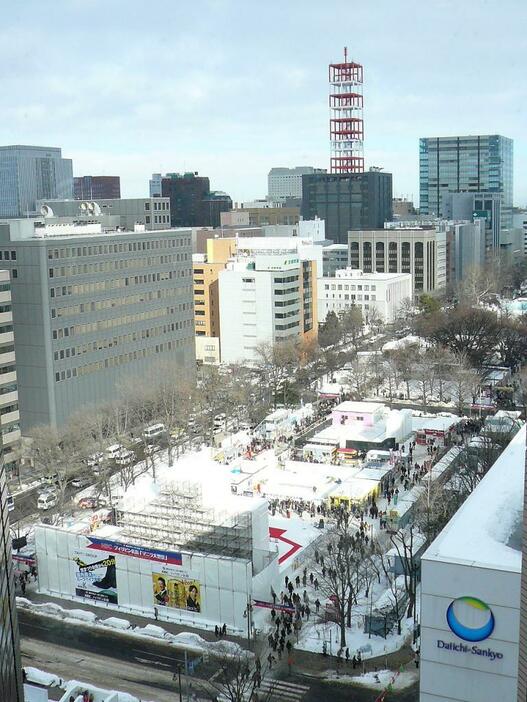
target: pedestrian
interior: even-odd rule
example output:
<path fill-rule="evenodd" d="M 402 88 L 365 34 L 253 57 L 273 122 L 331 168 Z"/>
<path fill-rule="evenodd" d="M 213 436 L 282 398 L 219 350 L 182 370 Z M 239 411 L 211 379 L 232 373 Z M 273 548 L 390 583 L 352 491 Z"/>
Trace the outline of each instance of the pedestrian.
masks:
<path fill-rule="evenodd" d="M 288 671 L 290 675 L 291 673 L 293 663 L 293 659 L 290 655 L 288 658 L 287 664 L 288 662 Z"/>
<path fill-rule="evenodd" d="M 219 630 L 218 625 L 215 625 L 215 637 L 218 638 L 219 636 Z"/>
<path fill-rule="evenodd" d="M 349 664 L 350 656 L 349 648 L 347 646 L 345 653 L 346 663 Z"/>
<path fill-rule="evenodd" d="M 295 579 L 296 586 L 299 587 L 300 585 L 300 577 L 298 574 Z"/>
<path fill-rule="evenodd" d="M 25 595 L 26 589 L 26 584 L 24 579 L 23 581 L 22 579 L 21 584 L 22 595 Z"/>
<path fill-rule="evenodd" d="M 311 572 L 309 577 L 310 581 L 310 584 L 313 585 L 314 580 L 314 576 L 312 572 Z"/>
<path fill-rule="evenodd" d="M 272 663 L 276 660 L 270 652 L 267 657 L 269 668 L 270 671 L 272 668 Z"/>
<path fill-rule="evenodd" d="M 158 607 L 156 606 L 154 606 L 154 615 L 156 622 L 158 619 Z"/>
<path fill-rule="evenodd" d="M 360 649 L 357 654 L 357 663 L 360 667 L 360 665 L 362 661 Z"/>
<path fill-rule="evenodd" d="M 277 596 L 276 593 L 272 587 L 271 588 L 271 595 L 273 602 L 274 606 L 276 603 Z"/>
<path fill-rule="evenodd" d="M 327 645 L 326 641 L 324 641 L 322 647 L 322 652 L 323 656 L 327 656 Z"/>
<path fill-rule="evenodd" d="M 222 636 L 225 636 L 227 632 L 227 628 L 225 623 L 224 623 L 221 630 Z"/>
<path fill-rule="evenodd" d="M 305 610 L 307 620 L 309 620 L 309 618 L 311 611 L 309 605 L 306 605 Z"/>
<path fill-rule="evenodd" d="M 314 587 L 315 591 L 317 591 L 319 587 L 319 582 L 317 578 L 315 578 L 314 583 Z"/>
<path fill-rule="evenodd" d="M 353 669 L 356 669 L 357 663 L 357 658 L 355 654 L 354 654 L 352 658 L 352 665 Z"/>
<path fill-rule="evenodd" d="M 319 599 L 317 598 L 315 601 L 316 612 L 318 615 L 320 607 L 321 604 Z"/>
<path fill-rule="evenodd" d="M 288 654 L 290 654 L 292 649 L 292 645 L 290 641 L 288 640 L 286 644 L 286 649 L 287 647 Z"/>
<path fill-rule="evenodd" d="M 273 621 L 274 621 L 276 614 L 276 612 L 274 608 L 272 608 L 271 611 L 271 616 Z"/>

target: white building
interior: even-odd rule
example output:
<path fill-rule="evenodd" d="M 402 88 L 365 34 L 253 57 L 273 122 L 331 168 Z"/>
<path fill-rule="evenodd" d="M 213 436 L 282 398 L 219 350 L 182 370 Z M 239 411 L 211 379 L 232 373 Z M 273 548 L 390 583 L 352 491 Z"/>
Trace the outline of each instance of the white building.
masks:
<path fill-rule="evenodd" d="M 237 237 L 237 252 L 243 256 L 266 255 L 273 255 L 280 256 L 292 254 L 296 255 L 300 261 L 312 261 L 316 263 L 316 276 L 318 277 L 323 269 L 323 249 L 322 245 L 309 236 L 305 237 L 296 235 L 292 236 L 267 235 L 264 237 Z M 277 227 L 291 228 L 290 225 L 277 225 Z"/>
<path fill-rule="evenodd" d="M 289 225 L 285 224 L 266 225 L 262 226 L 262 232 L 265 237 L 295 237 L 304 239 L 308 239 L 321 244 L 325 242 L 325 221 L 319 218 L 311 220 L 301 220 L 296 224 Z"/>
<path fill-rule="evenodd" d="M 319 318 L 322 322 L 329 312 L 333 310 L 337 315 L 353 305 L 357 306 L 362 312 L 366 320 L 369 313 L 374 309 L 381 315 L 385 322 L 391 323 L 395 320 L 397 311 L 405 299 L 412 299 L 413 294 L 412 283 L 412 276 L 408 273 L 364 273 L 360 270 L 349 268 L 335 271 L 335 277 L 322 277 L 317 281 Z"/>
<path fill-rule="evenodd" d="M 302 175 L 327 171 L 324 169 L 319 169 L 309 166 L 295 168 L 277 167 L 271 168 L 268 175 L 268 199 L 278 201 L 290 198 L 302 198 Z"/>
<path fill-rule="evenodd" d="M 291 339 L 316 339 L 318 326 L 316 287 L 316 263 L 310 260 L 301 260 L 298 251 L 285 252 L 267 247 L 245 252 L 228 263 L 226 269 L 219 273 L 220 325 L 221 333 L 221 355 L 223 363 L 254 362 L 259 360 L 257 349 L 260 344 L 270 344 Z M 273 244 L 278 240 L 264 239 L 258 241 Z M 257 240 L 243 239 L 244 243 Z"/>
<path fill-rule="evenodd" d="M 513 220 L 513 229 L 518 229 L 522 231 L 523 251 L 524 255 L 527 255 L 527 210 L 515 211 L 512 216 Z"/>
<path fill-rule="evenodd" d="M 443 290 L 447 282 L 447 257 L 446 232 L 437 230 L 434 226 L 423 226 L 419 227 L 409 227 L 348 231 L 349 257 L 349 265 L 367 273 L 375 271 L 383 273 L 410 273 L 413 278 L 414 295 L 417 297 L 424 293 L 431 293 Z"/>
<path fill-rule="evenodd" d="M 427 550 L 422 558 L 420 702 L 439 702 L 445 700 L 460 702 L 514 702 L 516 698 L 519 648 L 521 537 L 523 518 L 523 490 L 525 455 L 525 426 L 517 434 L 464 504 Z"/>

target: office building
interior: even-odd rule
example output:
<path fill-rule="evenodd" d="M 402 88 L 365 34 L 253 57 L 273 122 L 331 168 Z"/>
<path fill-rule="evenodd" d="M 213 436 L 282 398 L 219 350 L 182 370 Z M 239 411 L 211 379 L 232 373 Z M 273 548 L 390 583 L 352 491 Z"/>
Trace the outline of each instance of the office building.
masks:
<path fill-rule="evenodd" d="M 335 277 L 320 277 L 317 284 L 319 321 L 324 321 L 329 311 L 334 312 L 338 315 L 344 312 L 352 306 L 360 309 L 366 322 L 373 309 L 388 325 L 394 322 L 401 304 L 406 300 L 413 300 L 412 276 L 408 273 L 365 273 L 360 270 L 349 268 L 336 271 Z"/>
<path fill-rule="evenodd" d="M 518 674 L 520 619 L 522 547 L 525 459 L 525 426 L 523 426 L 451 520 L 425 552 L 421 561 L 421 587 L 420 702 L 436 702 L 441 699 L 468 702 L 525 701 L 525 686 L 518 697 Z M 520 667 L 525 665 L 525 645 L 521 652 Z"/>
<path fill-rule="evenodd" d="M 329 174 L 321 173 L 303 176 L 302 216 L 305 220 L 319 218 L 325 220 L 326 236 L 335 243 L 347 243 L 348 230 L 379 229 L 383 227 L 385 222 L 392 220 L 392 175 L 374 169 L 363 173 Z"/>
<path fill-rule="evenodd" d="M 85 217 L 85 221 L 33 219 L 11 220 L 0 224 L 0 250 L 3 257 L 2 266 L 10 271 L 20 414 L 23 433 L 33 426 L 41 424 L 63 425 L 75 412 L 115 400 L 123 383 L 143 379 L 159 362 L 175 362 L 189 375 L 194 370 L 194 336 L 192 287 L 191 234 L 189 230 L 125 231 Z"/>
<path fill-rule="evenodd" d="M 446 202 L 449 193 L 498 193 L 500 197 L 500 232 L 512 226 L 513 186 L 513 140 L 499 135 L 461 136 L 424 138 L 420 139 L 420 214 L 449 217 Z M 492 246 L 497 249 L 500 242 L 492 241 Z"/>
<path fill-rule="evenodd" d="M 79 200 L 119 199 L 121 198 L 120 180 L 120 176 L 82 176 L 78 177 L 74 177 L 74 199 Z"/>
<path fill-rule="evenodd" d="M 18 395 L 13 323 L 10 275 L 8 270 L 0 270 L 0 427 L 2 454 L 2 462 L 7 474 L 12 476 L 16 471 L 19 463 L 21 446 L 20 418 L 18 402 Z M 15 251 L 2 251 L 0 255 L 5 258 L 6 253 L 11 257 Z"/>
<path fill-rule="evenodd" d="M 277 202 L 291 198 L 302 198 L 302 176 L 309 174 L 326 172 L 326 170 L 312 167 L 313 166 L 300 166 L 295 168 L 275 167 L 270 169 L 268 176 L 268 200 Z"/>
<path fill-rule="evenodd" d="M 440 231 L 433 227 L 423 227 L 409 228 L 401 227 L 399 228 L 349 232 L 349 265 L 366 273 L 376 272 L 387 273 L 408 273 L 412 274 L 414 295 L 417 299 L 421 294 L 438 292 L 445 288 L 447 276 L 446 239 L 445 231 Z"/>
<path fill-rule="evenodd" d="M 15 602 L 15 588 L 11 557 L 12 545 L 12 538 L 9 528 L 9 522 L 7 502 L 8 491 L 6 481 L 5 467 L 0 460 L 0 600 L 2 604 L 0 611 L 0 700 L 7 702 L 25 702 L 22 687 L 22 673 L 17 616 Z"/>
<path fill-rule="evenodd" d="M 445 229 L 447 236 L 447 262 L 448 268 L 447 283 L 460 283 L 472 271 L 485 265 L 485 219 L 477 218 L 472 222 L 446 223 L 438 226 Z"/>
<path fill-rule="evenodd" d="M 348 244 L 329 244 L 323 246 L 323 277 L 334 277 L 337 270 L 339 270 L 347 267 L 348 261 Z"/>
<path fill-rule="evenodd" d="M 393 198 L 392 203 L 393 216 L 394 220 L 406 220 L 411 218 L 416 215 L 416 211 L 413 202 L 401 197 L 397 198 Z"/>
<path fill-rule="evenodd" d="M 227 194 L 220 191 L 211 191 L 209 178 L 201 176 L 193 172 L 181 173 L 169 173 L 162 177 L 154 173 L 150 183 L 150 195 L 170 198 L 171 223 L 172 227 L 219 227 L 221 213 L 232 209 L 232 200 Z"/>
<path fill-rule="evenodd" d="M 522 210 L 516 207 L 513 213 L 513 223 L 512 225 L 513 229 L 521 231 L 521 236 L 523 244 L 523 254 L 527 256 L 527 210 Z"/>
<path fill-rule="evenodd" d="M 37 200 L 45 198 L 73 198 L 73 179 L 71 159 L 62 158 L 61 148 L 15 145 L 0 147 L 0 218 L 13 218 L 37 215 Z"/>
<path fill-rule="evenodd" d="M 209 238 L 206 242 L 206 254 L 193 254 L 193 263 L 194 318 L 196 341 L 196 361 L 206 363 L 219 363 L 221 359 L 220 336 L 219 273 L 224 270 L 230 258 L 236 254 L 236 238 Z"/>
<path fill-rule="evenodd" d="M 298 224 L 300 217 L 300 208 L 295 206 L 281 206 L 274 203 L 268 203 L 264 206 L 259 206 L 259 203 L 243 203 L 241 207 L 237 208 L 233 211 L 237 215 L 244 214 L 248 216 L 248 226 L 254 226 L 281 225 L 289 225 Z M 221 213 L 220 220 L 222 226 L 227 226 L 232 220 L 231 213 Z"/>
<path fill-rule="evenodd" d="M 101 199 L 91 200 L 57 200 L 47 199 L 39 200 L 37 204 L 40 214 L 44 206 L 49 216 L 61 218 L 72 218 L 89 216 L 96 219 L 100 217 L 110 217 L 113 225 L 121 227 L 127 230 L 133 230 L 136 225 L 143 225 L 146 230 L 170 229 L 170 202 L 169 198 L 164 197 L 152 198 Z"/>
<path fill-rule="evenodd" d="M 308 260 L 301 261 L 297 253 L 282 254 L 266 252 L 249 255 L 237 255 L 219 275 L 221 346 L 221 358 L 224 363 L 246 362 L 253 363 L 259 361 L 258 346 L 287 341 L 310 341 L 316 339 L 318 326 L 316 280 L 316 263 Z"/>
<path fill-rule="evenodd" d="M 518 680 L 518 689 L 517 702 L 526 702 L 527 698 L 527 450 L 525 456 L 525 468 L 523 490 L 524 488 L 523 507 L 522 542 L 521 581 L 520 604 L 519 639 Z"/>

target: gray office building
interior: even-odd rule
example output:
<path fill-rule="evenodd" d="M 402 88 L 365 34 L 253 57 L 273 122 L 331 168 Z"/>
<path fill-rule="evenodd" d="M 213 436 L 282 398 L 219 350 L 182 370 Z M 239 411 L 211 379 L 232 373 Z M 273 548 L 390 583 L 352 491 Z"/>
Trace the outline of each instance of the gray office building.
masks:
<path fill-rule="evenodd" d="M 15 589 L 11 557 L 11 543 L 12 539 L 9 528 L 7 501 L 8 493 L 4 465 L 0 460 L 0 601 L 2 605 L 0 609 L 0 700 L 7 702 L 25 702 L 22 687 L 22 675 L 17 617 L 15 602 Z"/>
<path fill-rule="evenodd" d="M 344 244 L 332 244 L 323 245 L 323 277 L 335 277 L 336 271 L 346 268 L 348 264 L 348 245 Z"/>
<path fill-rule="evenodd" d="M 73 172 L 71 159 L 62 158 L 61 148 L 32 146 L 13 145 L 0 147 L 0 218 L 12 218 L 28 216 L 37 214 L 37 200 L 45 198 L 73 198 Z"/>
<path fill-rule="evenodd" d="M 512 225 L 513 185 L 513 140 L 499 135 L 468 136 L 420 138 L 420 214 L 448 217 L 447 204 L 449 193 L 471 192 L 476 193 L 500 193 L 501 213 L 500 230 L 510 229 Z M 494 249 L 500 244 L 492 241 Z"/>
<path fill-rule="evenodd" d="M 187 373 L 192 373 L 195 367 L 193 307 L 191 230 L 187 229 L 151 231 L 123 231 L 105 227 L 102 222 L 84 221 L 21 219 L 0 223 L 0 265 L 10 270 L 20 413 L 22 433 L 39 424 L 63 425 L 76 411 L 113 401 L 123 384 L 140 380 L 160 361 L 175 362 Z"/>
<path fill-rule="evenodd" d="M 318 217 L 325 220 L 326 237 L 335 243 L 348 244 L 348 230 L 369 230 L 382 228 L 385 222 L 392 220 L 392 175 L 375 168 L 363 173 L 343 174 L 315 173 L 302 176 L 302 205 L 301 214 L 304 219 L 312 220 Z"/>
<path fill-rule="evenodd" d="M 88 215 L 96 218 L 102 215 L 114 218 L 110 221 L 115 225 L 132 231 L 136 224 L 144 225 L 146 230 L 170 229 L 170 199 L 166 197 L 150 197 L 148 198 L 124 198 L 116 199 L 70 200 L 42 199 L 37 202 L 39 214 L 43 206 L 49 209 L 49 216 L 74 218 Z"/>

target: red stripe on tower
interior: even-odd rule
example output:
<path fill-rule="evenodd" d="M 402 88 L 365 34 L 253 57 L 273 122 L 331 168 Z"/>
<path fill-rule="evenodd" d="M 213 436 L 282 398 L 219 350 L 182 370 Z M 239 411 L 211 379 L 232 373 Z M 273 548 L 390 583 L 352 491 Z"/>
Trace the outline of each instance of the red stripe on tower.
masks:
<path fill-rule="evenodd" d="M 329 76 L 330 92 L 329 96 L 330 118 L 330 136 L 331 148 L 330 173 L 364 173 L 364 153 L 363 148 L 364 134 L 363 111 L 363 65 L 348 60 L 347 47 L 344 47 L 344 63 L 329 64 Z"/>

